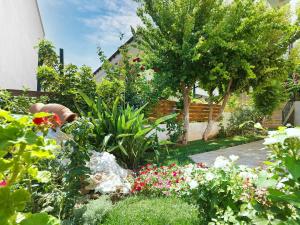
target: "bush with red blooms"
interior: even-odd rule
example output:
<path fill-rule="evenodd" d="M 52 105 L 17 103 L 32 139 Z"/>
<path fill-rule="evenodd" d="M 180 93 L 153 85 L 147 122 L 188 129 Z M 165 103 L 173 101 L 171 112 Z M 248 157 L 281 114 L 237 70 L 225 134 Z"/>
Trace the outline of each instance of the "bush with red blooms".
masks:
<path fill-rule="evenodd" d="M 152 195 L 156 196 L 163 195 L 169 196 L 189 189 L 190 188 L 189 183 L 189 178 L 187 177 L 185 172 L 186 168 L 173 164 L 166 166 L 157 167 L 156 165 L 148 164 L 146 166 L 142 167 L 138 173 L 136 178 L 134 179 L 132 191 L 134 193 L 140 193 Z M 200 163 L 195 165 L 198 168 L 206 168 L 204 164 Z"/>

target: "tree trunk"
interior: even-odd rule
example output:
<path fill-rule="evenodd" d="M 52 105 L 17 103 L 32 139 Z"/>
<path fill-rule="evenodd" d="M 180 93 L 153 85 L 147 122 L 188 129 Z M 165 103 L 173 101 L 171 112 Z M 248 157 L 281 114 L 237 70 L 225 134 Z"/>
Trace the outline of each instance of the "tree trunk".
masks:
<path fill-rule="evenodd" d="M 209 104 L 209 110 L 208 123 L 206 128 L 203 134 L 203 140 L 206 141 L 210 138 L 210 134 L 213 126 L 214 121 L 213 118 L 213 104 L 211 101 Z"/>
<path fill-rule="evenodd" d="M 210 101 L 209 106 L 209 110 L 208 123 L 206 128 L 203 134 L 203 140 L 207 141 L 211 136 L 211 132 L 213 127 L 214 122 L 218 121 L 222 115 L 223 113 L 230 96 L 231 93 L 230 90 L 232 84 L 232 80 L 230 80 L 228 84 L 227 90 L 224 96 L 222 104 L 220 110 L 218 114 L 214 119 L 213 116 L 213 108 L 214 106 L 212 101 Z"/>
<path fill-rule="evenodd" d="M 184 120 L 183 135 L 182 142 L 185 146 L 188 142 L 189 132 L 189 116 L 190 98 L 189 94 L 190 92 L 190 88 L 183 86 L 182 91 L 183 96 L 184 108 L 183 112 Z"/>

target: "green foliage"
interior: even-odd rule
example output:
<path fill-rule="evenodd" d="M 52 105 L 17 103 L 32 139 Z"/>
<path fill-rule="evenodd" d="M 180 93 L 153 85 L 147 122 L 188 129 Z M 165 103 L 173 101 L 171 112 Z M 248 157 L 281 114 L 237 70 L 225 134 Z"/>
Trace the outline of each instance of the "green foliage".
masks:
<path fill-rule="evenodd" d="M 21 221 L 20 225 L 36 225 L 40 224 L 47 225 L 59 225 L 61 224 L 59 220 L 54 217 L 49 215 L 46 213 L 38 213 L 36 214 L 32 214 L 30 215 L 25 219 Z"/>
<path fill-rule="evenodd" d="M 5 90 L 0 90 L 0 109 L 6 110 L 18 114 L 27 114 L 29 113 L 29 109 L 31 105 L 39 102 L 46 103 L 48 102 L 48 98 L 47 96 L 35 97 L 28 97 L 27 94 L 26 90 L 24 90 L 23 94 L 18 96 L 14 96 L 9 92 Z"/>
<path fill-rule="evenodd" d="M 66 124 L 62 129 L 64 133 L 60 132 L 58 135 L 64 135 L 64 140 L 61 151 L 56 155 L 56 159 L 48 163 L 39 166 L 43 168 L 47 168 L 51 171 L 52 175 L 51 183 L 46 186 L 40 187 L 33 186 L 33 192 L 35 211 L 40 211 L 42 210 L 48 212 L 57 217 L 65 220 L 70 219 L 73 215 L 73 210 L 77 202 L 80 202 L 83 197 L 79 190 L 85 185 L 85 180 L 90 172 L 86 164 L 89 159 L 89 155 L 88 151 L 95 148 L 90 145 L 90 141 L 94 139 L 93 133 L 94 125 L 85 118 L 79 118 L 79 119 L 71 123 Z"/>
<path fill-rule="evenodd" d="M 230 93 L 248 91 L 250 87 L 256 88 L 268 80 L 273 79 L 282 81 L 286 78 L 290 69 L 289 60 L 284 56 L 290 44 L 299 37 L 299 27 L 290 23 L 286 9 L 284 8 L 274 10 L 266 5 L 264 1 L 240 0 L 238 1 L 233 1 L 229 4 L 224 4 L 225 1 L 221 1 L 215 6 L 212 14 L 208 17 L 203 30 L 203 35 L 197 46 L 197 51 L 199 63 L 201 67 L 200 78 L 201 85 L 210 93 L 217 88 L 220 94 L 218 98 L 213 98 L 214 101 L 218 101 Z"/>
<path fill-rule="evenodd" d="M 46 65 L 50 67 L 54 68 L 58 66 L 58 57 L 55 51 L 55 47 L 54 46 L 50 41 L 43 39 L 37 44 L 39 45 L 35 47 L 38 48 L 39 65 Z"/>
<path fill-rule="evenodd" d="M 37 76 L 41 84 L 41 87 L 43 91 L 51 92 L 52 93 L 49 97 L 51 102 L 62 104 L 69 108 L 76 113 L 78 106 L 83 110 L 87 110 L 86 106 L 76 91 L 81 90 L 87 92 L 89 97 L 94 98 L 96 95 L 96 85 L 93 74 L 91 68 L 87 66 L 83 66 L 79 68 L 72 64 L 67 65 L 63 68 L 59 68 L 54 65 L 45 63 L 38 68 Z M 48 55 L 44 57 L 48 58 Z"/>
<path fill-rule="evenodd" d="M 166 123 L 167 135 L 168 133 L 169 138 L 172 143 L 177 143 L 181 138 L 183 134 L 183 126 L 182 122 L 178 121 L 177 118 L 173 118 L 175 119 L 168 120 Z"/>
<path fill-rule="evenodd" d="M 134 197 L 130 197 L 118 203 L 108 215 L 108 216 L 104 223 L 106 225 L 117 225 L 121 224 L 126 225 L 150 225 L 148 224 L 163 225 L 169 224 L 172 225 L 188 225 L 199 224 L 197 208 L 186 203 L 179 199 L 171 198 L 158 198 L 146 199 Z"/>
<path fill-rule="evenodd" d="M 263 118 L 263 114 L 259 112 L 255 109 L 252 107 L 242 107 L 240 108 L 236 108 L 231 114 L 228 122 L 221 132 L 222 134 L 226 136 L 243 135 L 255 135 L 260 134 L 260 131 L 255 128 L 254 125 L 256 123 L 261 122 L 262 118 Z"/>
<path fill-rule="evenodd" d="M 286 90 L 282 82 L 274 81 L 275 82 L 268 83 L 263 85 L 256 88 L 253 94 L 254 106 L 257 111 L 262 115 L 269 116 L 271 116 L 275 109 L 280 106 L 280 104 L 284 102 L 287 98 Z"/>
<path fill-rule="evenodd" d="M 103 221 L 104 217 L 113 207 L 112 203 L 108 196 L 101 196 L 99 199 L 90 201 L 86 204 L 82 206 L 78 209 L 75 209 L 74 216 L 74 224 L 87 225 L 98 225 L 104 222 Z"/>
<path fill-rule="evenodd" d="M 0 180 L 5 183 L 5 187 L 0 187 L 1 204 L 0 213 L 0 223 L 6 225 L 17 224 L 17 214 L 23 215 L 22 224 L 33 224 L 39 216 L 37 215 L 23 214 L 26 204 L 30 200 L 31 180 L 35 180 L 39 182 L 48 182 L 49 172 L 47 171 L 40 171 L 38 168 L 38 163 L 43 160 L 52 159 L 55 157 L 53 153 L 56 148 L 55 141 L 47 139 L 37 134 L 39 128 L 32 122 L 32 118 L 27 116 L 16 118 L 6 111 L 0 110 Z M 43 214 L 43 221 L 48 221 L 53 220 L 48 224 L 58 224 L 54 222 L 58 222 L 55 218 L 51 218 L 47 214 Z M 25 179 L 29 180 L 29 184 L 27 188 L 22 187 L 22 183 Z"/>
<path fill-rule="evenodd" d="M 97 90 L 100 95 L 107 98 L 109 102 L 114 100 L 113 96 L 119 96 L 122 102 L 135 108 L 139 108 L 148 103 L 147 110 L 161 99 L 169 98 L 170 93 L 158 75 L 155 71 L 147 67 L 140 55 L 131 55 L 128 48 L 135 47 L 135 44 L 131 44 L 120 48 L 121 60 L 117 64 L 113 64 L 108 60 L 106 58 L 101 50 L 99 50 L 99 57 L 102 63 L 102 70 L 105 72 L 106 76 L 99 84 Z"/>
<path fill-rule="evenodd" d="M 98 96 L 102 98 L 105 103 L 110 106 L 113 105 L 114 101 L 118 96 L 122 102 L 124 101 L 124 97 L 125 87 L 124 81 L 120 80 L 121 79 L 111 78 L 112 79 L 103 78 L 100 83 L 97 84 L 97 92 Z"/>
<path fill-rule="evenodd" d="M 300 182 L 300 160 L 299 156 L 300 142 L 300 128 L 288 128 L 280 127 L 277 132 L 271 132 L 268 138 L 266 138 L 265 143 L 271 151 L 271 158 L 272 162 L 273 163 L 269 162 L 270 166 L 269 170 L 274 173 L 273 179 L 275 179 L 278 183 L 276 187 L 269 187 L 268 191 L 269 193 L 269 198 L 274 202 L 280 204 L 285 204 L 292 205 L 297 216 L 291 217 L 287 217 L 289 216 L 282 208 L 278 209 L 278 213 L 282 212 L 283 216 L 281 219 L 282 224 L 300 224 L 300 190 L 299 186 Z"/>
<path fill-rule="evenodd" d="M 111 152 L 122 162 L 131 168 L 136 168 L 136 167 L 143 157 L 145 151 L 151 148 L 156 140 L 154 135 L 152 135 L 158 125 L 176 116 L 175 114 L 163 117 L 157 120 L 152 125 L 144 116 L 142 112 L 143 108 L 135 109 L 128 105 L 125 107 L 120 106 L 119 99 L 116 99 L 112 107 L 107 106 L 99 97 L 97 103 L 87 97 L 84 93 L 80 93 L 90 108 L 88 115 L 91 119 L 91 122 L 94 126 L 94 130 L 95 138 L 94 142 L 95 146 L 100 147 L 101 145 L 101 150 Z"/>

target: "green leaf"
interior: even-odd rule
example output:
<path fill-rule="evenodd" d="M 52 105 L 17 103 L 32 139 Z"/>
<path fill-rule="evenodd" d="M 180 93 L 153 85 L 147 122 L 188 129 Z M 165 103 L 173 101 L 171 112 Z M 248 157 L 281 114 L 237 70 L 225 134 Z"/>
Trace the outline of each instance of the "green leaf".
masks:
<path fill-rule="evenodd" d="M 38 213 L 36 214 L 32 214 L 30 215 L 25 219 L 21 221 L 20 225 L 59 225 L 61 224 L 59 220 L 56 218 L 52 216 L 47 214 L 48 213 Z"/>
<path fill-rule="evenodd" d="M 275 188 L 275 187 L 277 183 L 277 181 L 271 178 L 269 178 L 268 173 L 265 171 L 261 171 L 258 176 L 258 178 L 256 182 L 256 185 L 260 188 Z"/>
<path fill-rule="evenodd" d="M 36 176 L 35 178 L 38 182 L 43 183 L 48 183 L 51 179 L 51 172 L 47 171 L 38 171 Z"/>
<path fill-rule="evenodd" d="M 123 142 L 118 142 L 118 145 L 120 149 L 123 153 L 124 155 L 128 156 L 128 154 L 126 150 L 123 146 L 123 144 L 122 146 Z"/>
<path fill-rule="evenodd" d="M 5 218 L 7 219 L 14 215 L 16 211 L 23 211 L 25 208 L 26 204 L 29 200 L 30 198 L 30 194 L 24 189 L 20 189 L 13 191 L 8 187 L 1 187 L 0 190 L 0 218 Z"/>
<path fill-rule="evenodd" d="M 297 160 L 291 157 L 288 157 L 284 159 L 285 165 L 295 180 L 298 180 L 300 177 L 300 160 Z"/>
<path fill-rule="evenodd" d="M 168 120 L 175 118 L 178 114 L 171 114 L 160 118 L 155 121 L 155 124 L 156 126 L 167 121 Z"/>

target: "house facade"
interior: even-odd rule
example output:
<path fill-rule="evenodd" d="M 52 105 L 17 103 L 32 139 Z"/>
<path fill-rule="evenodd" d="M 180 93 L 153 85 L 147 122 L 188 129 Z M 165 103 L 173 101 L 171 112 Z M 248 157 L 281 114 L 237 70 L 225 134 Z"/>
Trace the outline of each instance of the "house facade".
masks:
<path fill-rule="evenodd" d="M 38 5 L 37 0 L 0 0 L 0 26 L 1 30 L 0 35 L 0 89 L 14 89 L 21 90 L 25 88 L 36 91 L 37 87 L 36 71 L 38 64 L 38 58 L 37 49 L 33 48 L 38 44 L 39 40 L 44 38 L 45 35 Z"/>

